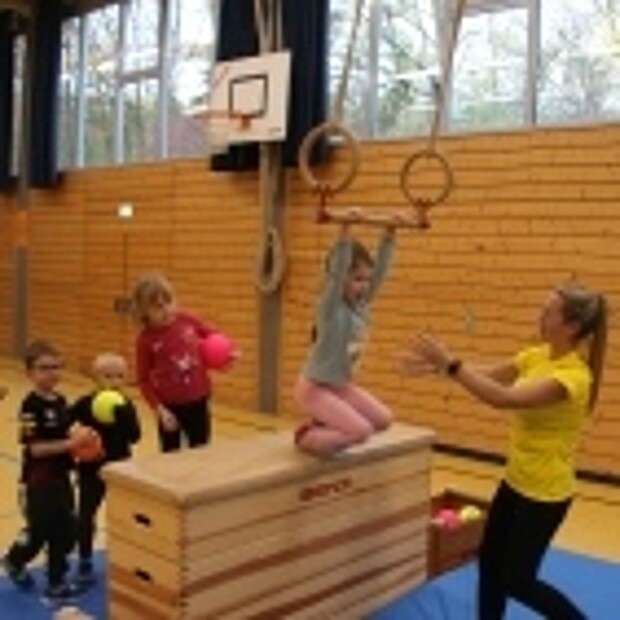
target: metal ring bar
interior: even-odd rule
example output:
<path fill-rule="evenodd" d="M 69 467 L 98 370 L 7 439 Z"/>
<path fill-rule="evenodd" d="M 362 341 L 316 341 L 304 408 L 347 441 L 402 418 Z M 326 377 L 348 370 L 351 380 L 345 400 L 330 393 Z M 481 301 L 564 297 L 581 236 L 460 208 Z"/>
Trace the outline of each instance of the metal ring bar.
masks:
<path fill-rule="evenodd" d="M 349 210 L 340 210 L 328 209 L 323 212 L 323 217 L 322 222 L 326 223 L 355 224 L 398 229 L 425 229 L 429 227 L 428 220 L 424 217 L 420 217 L 412 220 L 395 217 L 395 215 L 370 213 L 371 214 L 351 214 Z"/>

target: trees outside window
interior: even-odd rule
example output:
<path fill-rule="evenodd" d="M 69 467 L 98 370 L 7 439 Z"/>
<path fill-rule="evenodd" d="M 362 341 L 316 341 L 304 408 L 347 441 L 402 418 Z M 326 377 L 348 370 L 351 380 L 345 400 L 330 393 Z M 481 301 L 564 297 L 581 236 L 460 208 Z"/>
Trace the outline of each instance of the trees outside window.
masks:
<path fill-rule="evenodd" d="M 131 0 L 99 9 L 65 23 L 63 33 L 60 154 L 63 166 L 106 165 L 167 157 L 202 157 L 206 152 L 203 114 L 208 105 L 209 76 L 213 63 L 218 0 Z M 576 2 L 569 0 L 467 0 L 453 63 L 452 80 L 447 85 L 442 127 L 443 132 L 515 128 L 534 124 L 593 122 L 617 118 L 620 114 L 620 0 Z M 434 112 L 437 86 L 442 83 L 450 23 L 457 0 L 366 0 L 351 66 L 343 121 L 362 138 L 394 138 L 427 135 Z M 334 103 L 340 85 L 356 4 L 351 0 L 332 0 L 329 39 L 330 97 Z M 21 76 L 17 71 L 16 110 L 20 111 Z"/>
<path fill-rule="evenodd" d="M 167 120 L 168 142 L 168 153 L 170 157 L 194 157 L 204 155 L 207 151 L 203 117 L 202 113 L 208 107 L 209 81 L 210 70 L 215 52 L 215 12 L 212 4 L 205 0 L 173 0 L 171 4 L 171 15 L 169 53 L 169 79 Z"/>
<path fill-rule="evenodd" d="M 540 65 L 538 88 L 539 95 L 538 118 L 541 123 L 591 121 L 610 119 L 620 117 L 620 0 L 592 0 L 588 2 L 575 2 L 568 0 L 545 0 L 542 4 L 541 28 Z"/>
<path fill-rule="evenodd" d="M 115 118 L 117 87 L 118 56 L 120 28 L 120 11 L 116 4 L 85 16 L 83 32 L 85 50 L 84 109 L 84 134 L 78 130 L 76 135 L 83 135 L 84 145 L 84 165 L 91 166 L 109 165 L 115 162 Z"/>

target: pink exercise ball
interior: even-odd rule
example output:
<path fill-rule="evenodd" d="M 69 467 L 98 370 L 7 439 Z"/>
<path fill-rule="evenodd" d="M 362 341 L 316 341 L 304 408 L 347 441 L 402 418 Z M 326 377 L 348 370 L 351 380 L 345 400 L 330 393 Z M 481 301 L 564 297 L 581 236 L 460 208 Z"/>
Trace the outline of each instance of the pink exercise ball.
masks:
<path fill-rule="evenodd" d="M 233 357 L 234 346 L 231 340 L 222 333 L 217 332 L 211 334 L 206 338 L 202 340 L 201 346 L 201 350 L 204 362 L 207 368 L 219 370 L 227 366 L 231 361 Z"/>

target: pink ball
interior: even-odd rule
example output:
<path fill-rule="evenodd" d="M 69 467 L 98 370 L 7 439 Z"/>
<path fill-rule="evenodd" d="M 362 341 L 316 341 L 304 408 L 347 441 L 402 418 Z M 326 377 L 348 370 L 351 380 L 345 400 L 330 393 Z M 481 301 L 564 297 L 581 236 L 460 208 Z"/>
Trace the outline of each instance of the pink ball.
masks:
<path fill-rule="evenodd" d="M 232 341 L 221 333 L 217 332 L 211 334 L 201 342 L 201 351 L 206 367 L 212 369 L 221 369 L 228 365 L 232 360 L 234 348 Z"/>
<path fill-rule="evenodd" d="M 449 529 L 453 529 L 459 526 L 460 522 L 460 518 L 458 512 L 452 509 L 443 509 L 438 512 L 436 517 L 437 521 L 441 523 L 445 527 Z"/>

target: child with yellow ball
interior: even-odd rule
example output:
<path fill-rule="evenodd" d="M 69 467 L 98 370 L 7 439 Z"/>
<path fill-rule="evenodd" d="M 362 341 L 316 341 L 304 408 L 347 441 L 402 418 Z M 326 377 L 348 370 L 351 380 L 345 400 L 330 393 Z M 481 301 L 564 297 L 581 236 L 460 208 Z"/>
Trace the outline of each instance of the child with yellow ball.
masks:
<path fill-rule="evenodd" d="M 74 420 L 87 427 L 95 429 L 100 436 L 103 450 L 101 458 L 94 460 L 78 462 L 78 540 L 79 562 L 77 580 L 81 586 L 87 586 L 94 582 L 92 562 L 92 554 L 97 512 L 105 494 L 105 484 L 99 473 L 102 466 L 107 462 L 125 459 L 131 457 L 131 446 L 140 439 L 141 432 L 136 410 L 132 402 L 122 391 L 127 379 L 127 363 L 122 356 L 112 353 L 102 353 L 96 357 L 93 363 L 93 374 L 98 387 L 95 391 L 79 399 L 71 408 Z"/>

